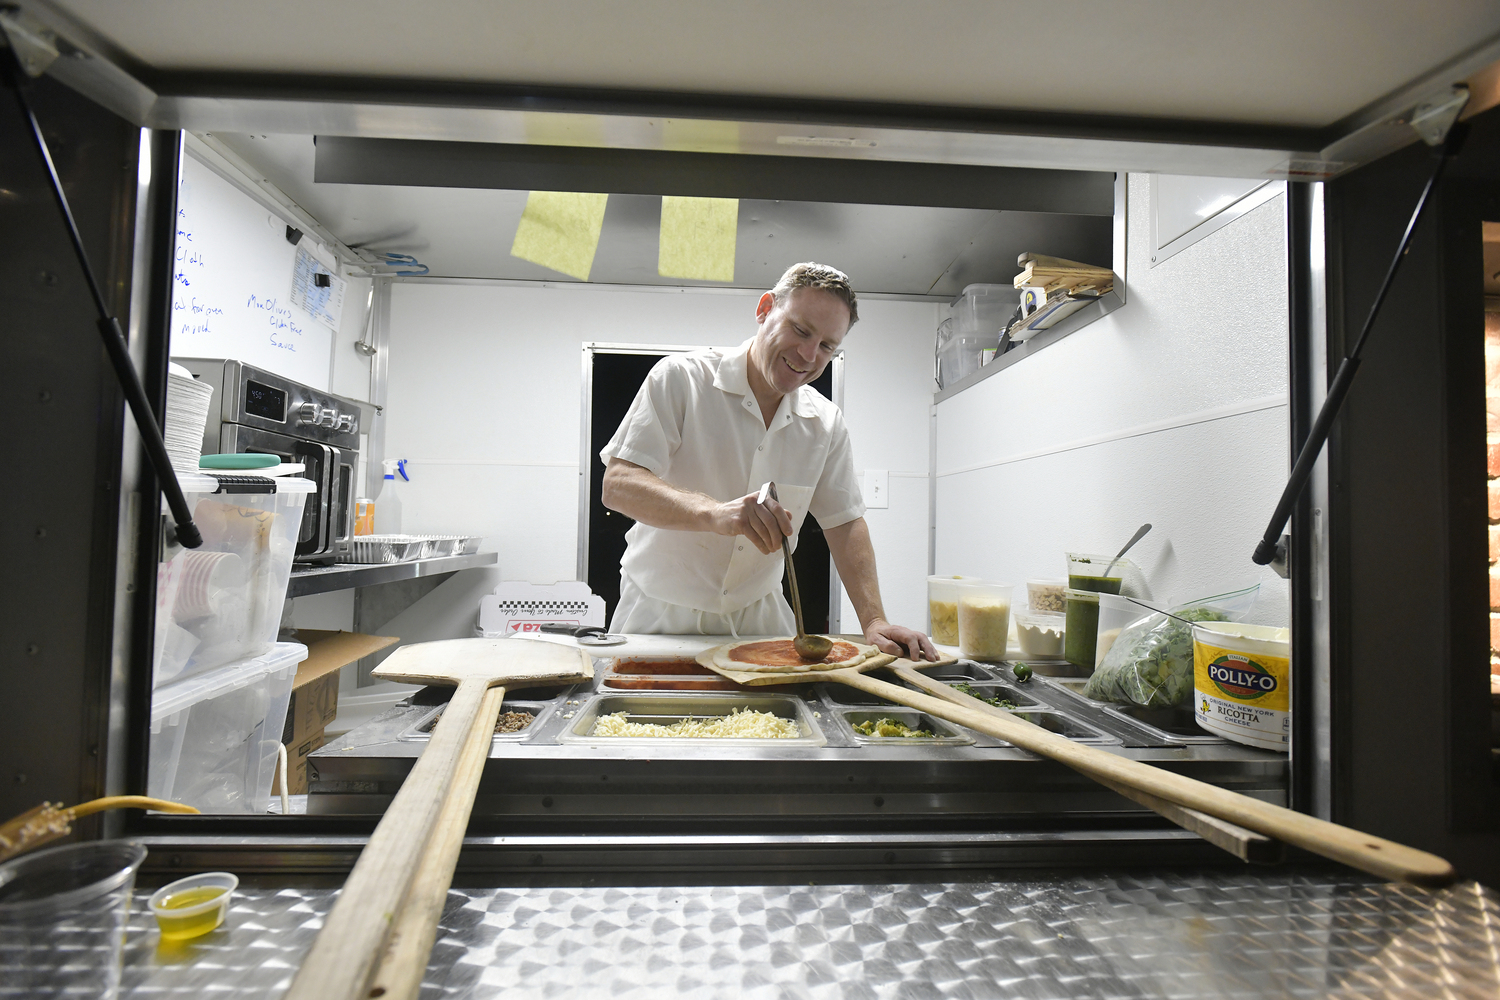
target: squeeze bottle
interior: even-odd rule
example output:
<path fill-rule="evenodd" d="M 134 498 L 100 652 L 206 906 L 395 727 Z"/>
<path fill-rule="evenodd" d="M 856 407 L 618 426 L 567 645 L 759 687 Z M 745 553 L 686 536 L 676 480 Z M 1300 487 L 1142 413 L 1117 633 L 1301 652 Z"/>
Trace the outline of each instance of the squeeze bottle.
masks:
<path fill-rule="evenodd" d="M 382 489 L 376 505 L 375 516 L 376 526 L 380 534 L 398 534 L 402 532 L 402 506 L 398 489 L 396 485 L 397 481 L 410 481 L 405 469 L 406 460 L 387 459 L 382 462 L 384 470 Z"/>

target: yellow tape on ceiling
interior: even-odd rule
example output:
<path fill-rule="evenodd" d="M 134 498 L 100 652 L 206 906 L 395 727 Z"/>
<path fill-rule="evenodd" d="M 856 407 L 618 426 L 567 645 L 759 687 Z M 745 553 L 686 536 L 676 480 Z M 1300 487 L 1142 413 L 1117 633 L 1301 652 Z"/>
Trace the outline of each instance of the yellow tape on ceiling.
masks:
<path fill-rule="evenodd" d="M 598 246 L 608 195 L 602 194 L 541 191 L 530 191 L 513 243 L 511 255 L 587 281 Z"/>
<path fill-rule="evenodd" d="M 658 272 L 660 276 L 729 282 L 734 280 L 738 200 L 694 197 L 664 196 L 662 202 Z"/>

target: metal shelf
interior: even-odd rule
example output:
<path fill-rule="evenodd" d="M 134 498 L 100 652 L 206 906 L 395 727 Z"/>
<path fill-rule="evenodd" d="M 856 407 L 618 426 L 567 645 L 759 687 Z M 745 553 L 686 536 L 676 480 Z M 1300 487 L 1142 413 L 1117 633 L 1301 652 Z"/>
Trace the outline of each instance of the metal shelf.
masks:
<path fill-rule="evenodd" d="M 392 564 L 344 564 L 292 569 L 287 596 L 292 598 L 451 573 L 477 567 L 497 564 L 497 553 L 488 553 L 439 557 Z"/>

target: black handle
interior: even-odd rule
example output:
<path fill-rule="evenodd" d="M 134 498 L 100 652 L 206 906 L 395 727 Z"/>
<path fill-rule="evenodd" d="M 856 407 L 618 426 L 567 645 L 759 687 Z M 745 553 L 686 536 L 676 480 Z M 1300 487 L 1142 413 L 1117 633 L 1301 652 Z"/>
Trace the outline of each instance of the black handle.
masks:
<path fill-rule="evenodd" d="M 111 315 L 88 259 L 72 212 L 46 142 L 26 95 L 25 75 L 13 49 L 7 47 L 1 58 L 7 83 L 15 93 L 46 171 L 52 192 L 63 217 L 65 226 L 99 316 L 97 323 L 107 353 L 135 420 L 148 456 L 175 520 L 177 542 L 188 548 L 196 548 L 202 545 L 201 535 L 195 524 L 166 450 L 161 431 L 129 354 L 127 343 L 117 319 Z"/>

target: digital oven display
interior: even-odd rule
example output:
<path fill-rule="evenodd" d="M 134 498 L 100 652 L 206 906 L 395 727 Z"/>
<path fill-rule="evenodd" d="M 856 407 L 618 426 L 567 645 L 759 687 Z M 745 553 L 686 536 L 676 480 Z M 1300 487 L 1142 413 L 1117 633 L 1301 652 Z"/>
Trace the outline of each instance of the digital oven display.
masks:
<path fill-rule="evenodd" d="M 287 395 L 284 390 L 247 379 L 245 391 L 245 410 L 248 414 L 283 423 L 286 418 Z"/>

